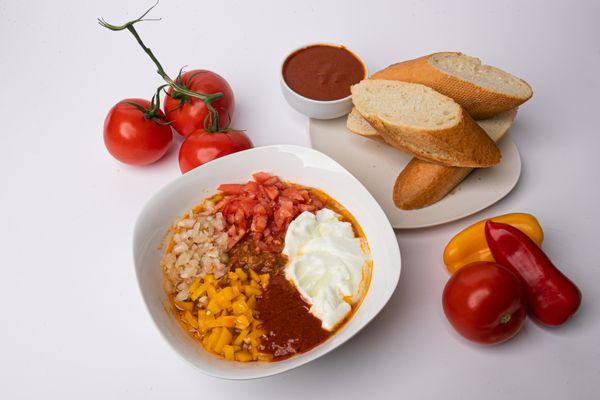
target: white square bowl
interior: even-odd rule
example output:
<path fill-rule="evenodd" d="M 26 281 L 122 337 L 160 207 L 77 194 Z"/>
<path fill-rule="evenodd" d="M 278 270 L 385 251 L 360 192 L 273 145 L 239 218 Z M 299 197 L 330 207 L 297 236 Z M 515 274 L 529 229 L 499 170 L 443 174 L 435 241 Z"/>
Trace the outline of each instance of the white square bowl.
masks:
<path fill-rule="evenodd" d="M 147 307 L 156 325 L 166 340 L 176 352 L 206 374 L 227 379 L 249 379 L 269 376 L 295 368 L 328 353 L 345 342 L 370 322 L 386 304 L 394 291 L 400 275 L 401 265 L 400 253 L 394 232 L 382 209 L 363 185 L 338 163 L 322 153 L 309 148 L 287 145 L 277 145 L 257 148 L 233 154 L 208 163 L 181 176 L 163 188 L 150 199 L 141 212 L 135 225 L 133 241 L 133 254 L 138 282 Z M 221 359 L 207 352 L 183 331 L 169 311 L 168 301 L 163 290 L 160 263 L 163 251 L 160 247 L 166 232 L 176 218 L 186 212 L 205 198 L 216 193 L 217 186 L 222 183 L 243 182 L 250 180 L 253 172 L 264 171 L 277 175 L 284 180 L 320 189 L 341 203 L 356 219 L 363 229 L 371 250 L 373 261 L 372 279 L 363 302 L 353 317 L 327 341 L 307 352 L 282 361 L 241 363 Z"/>

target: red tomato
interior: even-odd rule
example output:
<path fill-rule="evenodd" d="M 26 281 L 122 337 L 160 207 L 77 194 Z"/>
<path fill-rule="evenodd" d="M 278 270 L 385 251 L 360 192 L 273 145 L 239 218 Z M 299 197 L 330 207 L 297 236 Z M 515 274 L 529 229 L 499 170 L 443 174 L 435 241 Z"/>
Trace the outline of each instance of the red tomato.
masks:
<path fill-rule="evenodd" d="M 183 74 L 176 82 L 182 85 L 193 91 L 205 94 L 223 93 L 223 97 L 211 103 L 219 115 L 219 129 L 223 129 L 228 126 L 233 115 L 235 105 L 233 92 L 226 80 L 216 73 L 206 70 L 193 70 Z M 196 130 L 204 128 L 204 120 L 208 113 L 206 105 L 202 100 L 195 98 L 186 98 L 180 106 L 180 99 L 171 97 L 172 92 L 172 88 L 168 88 L 169 95 L 165 97 L 164 106 L 165 111 L 168 120 L 172 122 L 173 127 L 181 136 L 187 136 Z"/>
<path fill-rule="evenodd" d="M 194 168 L 210 161 L 229 154 L 248 149 L 253 147 L 252 142 L 243 131 L 234 130 L 230 130 L 223 132 L 217 132 L 211 133 L 201 129 L 187 136 L 180 149 L 179 156 L 179 163 L 181 172 L 185 173 Z"/>
<path fill-rule="evenodd" d="M 143 99 L 125 99 L 111 108 L 104 122 L 104 142 L 111 155 L 121 162 L 132 165 L 144 165 L 152 163 L 160 159 L 167 151 L 173 138 L 172 129 L 166 125 L 161 125 L 151 119 L 145 117 L 144 112 L 125 102 L 135 103 L 147 109 L 150 107 L 150 102 Z"/>
<path fill-rule="evenodd" d="M 524 291 L 517 277 L 505 267 L 493 262 L 475 262 L 460 269 L 450 278 L 443 292 L 443 306 L 447 319 L 460 334 L 466 338 L 475 342 L 486 344 L 500 343 L 509 339 L 516 335 L 523 325 L 526 313 L 526 301 Z"/>

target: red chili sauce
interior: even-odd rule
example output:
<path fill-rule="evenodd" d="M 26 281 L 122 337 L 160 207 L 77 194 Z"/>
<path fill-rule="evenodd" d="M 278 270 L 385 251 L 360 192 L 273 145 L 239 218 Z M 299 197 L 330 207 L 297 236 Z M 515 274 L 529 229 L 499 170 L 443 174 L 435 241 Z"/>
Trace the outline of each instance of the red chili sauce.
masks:
<path fill-rule="evenodd" d="M 361 61 L 346 48 L 327 45 L 313 45 L 301 49 L 291 54 L 284 63 L 282 71 L 284 80 L 291 89 L 302 96 L 315 100 L 326 101 L 341 99 L 351 95 L 350 87 L 365 78 L 366 71 Z"/>
<path fill-rule="evenodd" d="M 309 313 L 309 304 L 304 301 L 298 291 L 285 277 L 282 271 L 271 278 L 269 284 L 261 297 L 257 302 L 257 310 L 262 323 L 261 328 L 269 332 L 262 338 L 259 350 L 262 352 L 272 354 L 276 360 L 284 359 L 298 353 L 306 352 L 326 340 L 331 333 L 322 328 L 321 320 Z"/>

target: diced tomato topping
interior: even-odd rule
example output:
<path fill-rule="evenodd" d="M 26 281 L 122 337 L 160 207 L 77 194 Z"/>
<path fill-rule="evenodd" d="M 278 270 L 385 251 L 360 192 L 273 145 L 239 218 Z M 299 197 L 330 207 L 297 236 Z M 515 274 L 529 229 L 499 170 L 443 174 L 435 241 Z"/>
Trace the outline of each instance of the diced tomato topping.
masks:
<path fill-rule="evenodd" d="M 256 194 L 258 191 L 258 187 L 259 187 L 258 183 L 251 181 L 244 185 L 243 186 L 243 191 L 248 193 L 256 195 Z"/>
<path fill-rule="evenodd" d="M 275 200 L 279 195 L 279 190 L 277 187 L 273 186 L 264 186 L 264 189 L 267 195 L 271 200 Z"/>
<path fill-rule="evenodd" d="M 302 212 L 305 211 L 313 212 L 316 211 L 316 206 L 313 204 L 300 204 L 298 207 Z"/>
<path fill-rule="evenodd" d="M 272 176 L 272 177 L 264 181 L 262 184 L 266 186 L 269 185 L 274 185 L 281 182 L 277 176 Z"/>
<path fill-rule="evenodd" d="M 268 221 L 268 217 L 267 215 L 263 215 L 256 214 L 253 218 L 251 227 L 251 231 L 254 232 L 259 232 L 259 233 L 264 231 L 267 225 Z"/>
<path fill-rule="evenodd" d="M 267 207 L 263 204 L 256 204 L 253 210 L 253 214 L 256 215 L 267 215 Z"/>
<path fill-rule="evenodd" d="M 272 175 L 268 173 L 264 172 L 257 172 L 252 175 L 254 179 L 257 183 L 261 184 L 268 179 L 272 177 Z"/>
<path fill-rule="evenodd" d="M 244 199 L 239 202 L 240 205 L 243 209 L 245 216 L 249 216 L 253 215 L 254 209 L 258 204 L 259 206 L 259 201 L 255 199 L 253 199 L 247 198 L 249 199 Z"/>
<path fill-rule="evenodd" d="M 291 199 L 294 201 L 303 201 L 305 200 L 298 189 L 291 187 L 290 187 L 283 190 L 282 195 Z"/>
<path fill-rule="evenodd" d="M 309 190 L 297 187 L 281 181 L 278 177 L 264 172 L 259 172 L 253 175 L 254 180 L 243 184 L 226 184 L 219 186 L 224 196 L 216 205 L 216 209 L 222 212 L 228 225 L 227 233 L 229 237 L 228 245 L 230 248 L 242 239 L 246 233 L 251 234 L 258 248 L 268 252 L 278 252 L 282 250 L 285 232 L 290 222 L 303 211 L 313 212 L 323 207 L 323 203 L 312 194 Z"/>
<path fill-rule="evenodd" d="M 244 187 L 244 185 L 240 184 L 221 184 L 217 189 L 225 194 L 241 194 Z"/>

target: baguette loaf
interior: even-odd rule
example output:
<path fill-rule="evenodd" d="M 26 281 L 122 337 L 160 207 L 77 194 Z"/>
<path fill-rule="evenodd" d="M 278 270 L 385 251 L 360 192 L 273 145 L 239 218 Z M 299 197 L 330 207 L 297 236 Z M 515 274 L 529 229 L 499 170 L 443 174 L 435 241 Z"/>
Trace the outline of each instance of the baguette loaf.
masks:
<path fill-rule="evenodd" d="M 392 65 L 374 74 L 371 79 L 398 80 L 408 82 L 424 84 L 453 99 L 459 104 L 475 119 L 481 119 L 488 118 L 516 107 L 528 100 L 533 94 L 531 87 L 524 81 L 510 74 L 492 66 L 482 65 L 479 59 L 455 52 L 441 52 Z"/>
<path fill-rule="evenodd" d="M 424 85 L 395 81 L 377 79 L 379 80 L 364 80 L 351 87 L 353 103 L 357 110 L 388 144 L 424 160 L 438 163 L 449 166 L 472 167 L 486 167 L 496 165 L 500 160 L 500 153 L 496 145 L 465 111 L 453 100 Z"/>
<path fill-rule="evenodd" d="M 393 201 L 398 208 L 406 210 L 422 208 L 430 205 L 442 199 L 471 173 L 474 168 L 448 167 L 413 158 L 400 173 L 395 182 L 393 192 Z M 494 141 L 498 142 L 509 130 L 516 116 L 517 109 L 512 109 L 489 119 L 478 121 L 478 123 Z"/>

